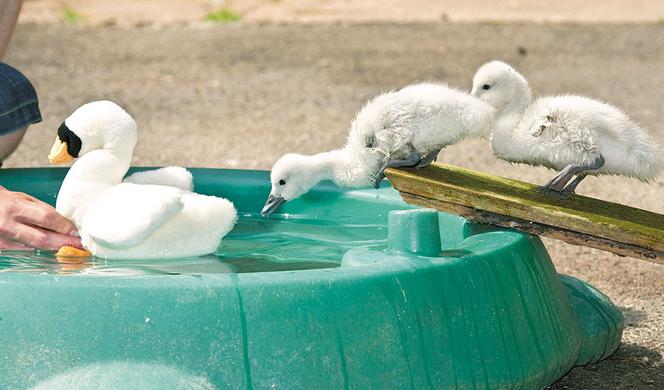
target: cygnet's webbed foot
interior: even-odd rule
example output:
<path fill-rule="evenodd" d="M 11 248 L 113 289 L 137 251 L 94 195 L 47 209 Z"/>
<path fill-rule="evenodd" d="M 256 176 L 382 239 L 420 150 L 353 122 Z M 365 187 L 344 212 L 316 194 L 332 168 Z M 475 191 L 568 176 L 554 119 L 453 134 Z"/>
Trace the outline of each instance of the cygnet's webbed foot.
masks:
<path fill-rule="evenodd" d="M 562 193 L 551 188 L 546 185 L 538 187 L 537 191 L 544 194 L 548 195 L 548 196 L 560 199 L 568 199 Z"/>
<path fill-rule="evenodd" d="M 442 149 L 439 149 L 432 152 L 425 154 L 422 158 L 414 167 L 419 170 L 428 167 L 432 163 L 437 160 L 438 155 Z"/>
<path fill-rule="evenodd" d="M 384 172 L 387 167 L 387 164 L 385 164 L 377 173 L 374 180 L 374 188 L 377 189 L 381 186 L 380 185 L 381 181 L 385 178 L 385 176 Z"/>
<path fill-rule="evenodd" d="M 561 200 L 567 200 L 571 198 L 572 194 L 574 194 L 574 190 L 573 189 L 567 190 L 566 186 L 562 191 L 558 191 L 551 189 L 546 189 L 545 186 L 541 186 L 538 188 L 538 192 L 540 192 L 550 197 L 555 198 Z"/>
<path fill-rule="evenodd" d="M 560 200 L 567 200 L 571 198 L 572 193 L 565 192 L 564 190 L 560 192 L 554 190 L 544 191 L 541 186 L 539 191 L 550 197 L 559 199 Z"/>
<path fill-rule="evenodd" d="M 565 184 L 561 179 L 555 180 L 556 178 L 553 179 L 548 183 L 543 186 L 538 187 L 538 192 L 542 193 L 561 199 L 569 199 L 574 192 L 575 189 L 580 182 L 585 176 L 584 174 L 580 174 L 571 182 L 566 186 L 559 190 L 560 186 Z"/>
<path fill-rule="evenodd" d="M 414 167 L 415 167 L 423 160 L 419 153 L 413 152 L 408 158 L 401 160 L 388 160 L 378 172 L 376 175 L 376 178 L 374 182 L 374 188 L 378 189 L 380 187 L 380 183 L 385 176 L 384 171 L 388 168 Z"/>
<path fill-rule="evenodd" d="M 538 191 L 542 193 L 556 193 L 560 194 L 563 190 L 568 181 L 576 174 L 578 167 L 572 165 L 568 165 L 555 176 L 544 185 L 538 188 Z"/>
<path fill-rule="evenodd" d="M 538 189 L 542 192 L 548 195 L 562 200 L 566 200 L 570 199 L 573 194 L 575 193 L 575 189 L 578 184 L 586 175 L 579 175 L 569 184 L 560 192 L 552 189 L 546 190 L 543 186 Z"/>
<path fill-rule="evenodd" d="M 554 190 L 550 182 L 546 184 L 538 187 L 537 188 L 537 192 L 545 194 L 551 194 L 553 195 L 560 194 L 561 191 Z"/>

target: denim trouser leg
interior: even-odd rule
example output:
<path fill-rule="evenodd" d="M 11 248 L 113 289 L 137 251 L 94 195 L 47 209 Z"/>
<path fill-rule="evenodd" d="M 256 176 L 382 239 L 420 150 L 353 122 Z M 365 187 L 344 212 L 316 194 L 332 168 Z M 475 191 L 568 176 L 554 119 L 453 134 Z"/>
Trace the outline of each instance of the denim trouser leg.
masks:
<path fill-rule="evenodd" d="M 0 62 L 0 136 L 7 134 L 26 127 L 34 123 L 40 122 L 41 118 L 36 91 L 28 79 L 18 71 L 12 67 Z"/>

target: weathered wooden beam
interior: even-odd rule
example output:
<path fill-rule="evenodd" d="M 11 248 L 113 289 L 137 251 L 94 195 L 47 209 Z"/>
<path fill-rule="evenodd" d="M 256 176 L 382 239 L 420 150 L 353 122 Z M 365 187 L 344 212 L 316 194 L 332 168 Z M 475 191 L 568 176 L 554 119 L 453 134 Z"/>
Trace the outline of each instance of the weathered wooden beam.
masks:
<path fill-rule="evenodd" d="M 493 224 L 562 240 L 569 243 L 597 248 L 621 255 L 647 260 L 664 265 L 664 215 L 597 199 L 576 195 L 566 200 L 537 192 L 537 186 L 516 180 L 493 176 L 444 164 L 433 164 L 424 170 L 402 169 L 389 169 L 385 172 L 392 184 L 399 191 L 406 202 L 459 215 L 476 222 Z"/>

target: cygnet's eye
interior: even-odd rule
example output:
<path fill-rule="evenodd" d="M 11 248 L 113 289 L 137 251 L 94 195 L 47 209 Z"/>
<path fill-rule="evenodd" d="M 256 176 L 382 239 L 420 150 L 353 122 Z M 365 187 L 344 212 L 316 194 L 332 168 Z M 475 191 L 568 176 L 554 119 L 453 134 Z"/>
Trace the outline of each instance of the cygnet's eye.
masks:
<path fill-rule="evenodd" d="M 283 179 L 282 179 L 278 181 L 279 185 L 285 185 L 286 183 L 287 182 Z"/>
<path fill-rule="evenodd" d="M 482 87 L 483 90 L 488 90 L 492 87 L 488 84 L 484 84 Z"/>

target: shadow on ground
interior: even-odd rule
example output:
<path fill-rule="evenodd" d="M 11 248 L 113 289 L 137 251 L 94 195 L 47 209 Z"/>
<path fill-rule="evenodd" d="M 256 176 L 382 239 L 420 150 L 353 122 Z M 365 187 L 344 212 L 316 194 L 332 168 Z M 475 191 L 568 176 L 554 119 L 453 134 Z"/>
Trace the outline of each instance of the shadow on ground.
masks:
<path fill-rule="evenodd" d="M 643 321 L 647 320 L 648 316 L 646 312 L 644 311 L 628 307 L 619 307 L 624 316 L 625 320 L 625 325 L 629 327 L 630 326 L 638 327 Z"/>
<path fill-rule="evenodd" d="M 660 353 L 635 344 L 623 344 L 614 355 L 601 362 L 574 369 L 558 382 L 550 387 L 551 390 L 570 389 L 651 389 L 664 389 L 664 362 Z"/>

